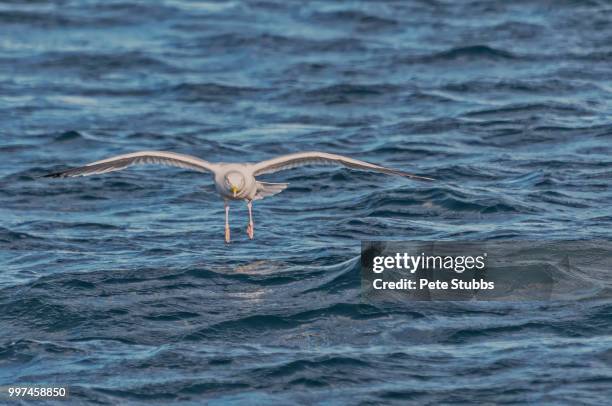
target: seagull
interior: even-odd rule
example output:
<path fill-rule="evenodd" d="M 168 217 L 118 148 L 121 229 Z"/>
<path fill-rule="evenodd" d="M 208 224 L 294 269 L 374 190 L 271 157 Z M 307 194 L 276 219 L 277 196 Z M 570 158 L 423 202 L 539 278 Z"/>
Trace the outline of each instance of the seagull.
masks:
<path fill-rule="evenodd" d="M 256 163 L 213 163 L 193 156 L 171 152 L 161 151 L 141 151 L 112 157 L 87 164 L 83 166 L 45 175 L 43 177 L 58 178 L 86 176 L 111 172 L 121 170 L 134 165 L 154 164 L 178 167 L 203 172 L 212 173 L 216 189 L 224 200 L 225 212 L 225 242 L 230 244 L 229 211 L 229 200 L 246 200 L 249 218 L 247 229 L 247 234 L 250 239 L 254 239 L 254 226 L 252 214 L 253 201 L 276 195 L 287 188 L 288 183 L 272 183 L 259 181 L 255 178 L 262 175 L 290 169 L 301 166 L 314 165 L 341 165 L 352 169 L 367 170 L 419 180 L 430 181 L 435 179 L 416 175 L 340 155 L 322 152 L 302 152 L 285 155 Z"/>

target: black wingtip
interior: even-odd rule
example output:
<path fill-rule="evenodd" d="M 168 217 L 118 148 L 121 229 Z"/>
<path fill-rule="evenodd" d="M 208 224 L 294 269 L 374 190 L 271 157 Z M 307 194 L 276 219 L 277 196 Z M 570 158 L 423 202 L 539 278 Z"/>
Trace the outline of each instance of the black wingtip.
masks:
<path fill-rule="evenodd" d="M 63 172 L 54 172 L 56 173 L 52 173 L 46 174 L 41 176 L 41 178 L 60 178 L 65 176 Z"/>
<path fill-rule="evenodd" d="M 436 179 L 428 177 L 417 175 L 411 174 L 404 172 L 399 171 L 397 174 L 403 177 L 410 179 L 421 181 L 431 182 L 432 181 L 436 181 Z"/>

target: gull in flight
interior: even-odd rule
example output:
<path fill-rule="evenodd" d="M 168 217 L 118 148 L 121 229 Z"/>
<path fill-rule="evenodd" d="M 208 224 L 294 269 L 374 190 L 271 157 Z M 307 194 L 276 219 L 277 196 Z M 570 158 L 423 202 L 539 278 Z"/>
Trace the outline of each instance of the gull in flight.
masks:
<path fill-rule="evenodd" d="M 46 175 L 45 177 L 57 178 L 87 176 L 121 170 L 133 165 L 154 164 L 179 167 L 202 172 L 212 173 L 216 189 L 223 198 L 225 203 L 225 242 L 230 243 L 229 212 L 229 200 L 241 200 L 246 201 L 249 215 L 247 233 L 250 239 L 254 239 L 254 225 L 252 215 L 252 201 L 275 195 L 287 188 L 288 183 L 271 183 L 259 181 L 255 178 L 261 175 L 308 165 L 341 165 L 352 169 L 367 170 L 419 180 L 433 180 L 433 179 L 416 175 L 339 155 L 321 152 L 303 152 L 290 154 L 256 163 L 212 163 L 190 155 L 161 151 L 141 151 L 112 157 L 91 163 L 84 166 Z"/>

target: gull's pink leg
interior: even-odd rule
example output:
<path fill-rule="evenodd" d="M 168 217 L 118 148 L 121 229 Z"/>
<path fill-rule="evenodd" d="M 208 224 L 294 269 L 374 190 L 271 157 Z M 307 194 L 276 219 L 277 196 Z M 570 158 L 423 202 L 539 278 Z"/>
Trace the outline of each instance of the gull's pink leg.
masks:
<path fill-rule="evenodd" d="M 247 233 L 250 239 L 254 239 L 254 225 L 252 217 L 252 202 L 250 199 L 247 203 L 248 210 L 249 216 L 249 221 L 247 229 Z"/>
<path fill-rule="evenodd" d="M 230 243 L 230 237 L 229 218 L 229 205 L 227 201 L 227 200 L 224 201 L 225 209 L 225 241 L 226 243 Z"/>

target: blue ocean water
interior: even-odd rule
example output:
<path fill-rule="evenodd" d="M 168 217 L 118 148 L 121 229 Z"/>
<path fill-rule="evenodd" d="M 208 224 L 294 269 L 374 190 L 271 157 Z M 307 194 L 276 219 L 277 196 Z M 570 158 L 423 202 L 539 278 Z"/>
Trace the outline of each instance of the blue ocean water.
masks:
<path fill-rule="evenodd" d="M 239 404 L 518 403 L 606 403 L 612 392 L 612 304 L 608 299 L 612 283 L 606 275 L 582 275 L 599 288 L 589 296 L 570 302 L 496 303 L 423 302 L 395 308 L 364 304 L 360 298 L 359 252 L 361 240 L 611 239 L 612 235 L 612 5 L 607 1 L 311 1 L 58 1 L 0 1 L 0 353 L 0 385 L 30 383 L 69 386 L 72 402 L 106 404 L 166 404 L 173 401 Z M 257 161 L 304 149 L 335 152 L 439 179 L 428 184 L 340 168 L 303 168 L 264 177 L 291 184 L 282 194 L 255 203 L 255 241 L 247 240 L 245 205 L 234 204 L 230 213 L 234 243 L 223 244 L 224 209 L 208 175 L 171 168 L 145 167 L 95 177 L 60 180 L 39 178 L 45 173 L 144 148 L 189 153 L 211 161 Z"/>

